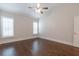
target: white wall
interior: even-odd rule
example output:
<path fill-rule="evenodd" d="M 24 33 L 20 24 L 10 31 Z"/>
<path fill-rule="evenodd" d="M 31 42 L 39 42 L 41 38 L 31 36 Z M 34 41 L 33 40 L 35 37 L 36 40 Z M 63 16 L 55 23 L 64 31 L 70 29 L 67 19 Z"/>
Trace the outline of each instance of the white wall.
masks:
<path fill-rule="evenodd" d="M 46 38 L 50 40 L 60 42 L 66 44 L 73 45 L 73 39 L 74 25 L 74 16 L 79 16 L 79 4 L 66 4 L 62 6 L 61 7 L 54 10 L 53 10 L 49 16 L 41 18 L 39 21 L 39 29 L 40 27 L 39 31 L 40 35 L 38 35 L 42 38 Z"/>
<path fill-rule="evenodd" d="M 12 38 L 2 38 L 0 34 L 0 44 L 10 42 L 21 40 L 32 38 L 34 37 L 33 34 L 33 22 L 34 18 L 31 18 L 31 17 L 20 14 L 15 14 L 6 12 L 2 12 L 1 10 L 0 15 L 0 16 L 4 16 L 13 17 L 14 21 L 14 37 Z M 0 32 L 1 34 L 1 29 Z"/>

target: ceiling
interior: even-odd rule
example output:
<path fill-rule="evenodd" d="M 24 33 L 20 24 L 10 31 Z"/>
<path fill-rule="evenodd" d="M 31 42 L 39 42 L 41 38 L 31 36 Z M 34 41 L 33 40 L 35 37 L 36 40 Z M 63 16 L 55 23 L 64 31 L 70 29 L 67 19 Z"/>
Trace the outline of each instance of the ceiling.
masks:
<path fill-rule="evenodd" d="M 34 9 L 30 9 L 28 8 L 29 6 L 36 7 L 36 3 L 0 3 L 0 10 L 14 13 L 21 13 L 22 14 L 31 16 L 37 18 L 41 16 L 43 15 L 41 15 L 40 15 L 34 12 L 36 11 Z M 41 3 L 41 7 L 48 7 L 48 9 L 44 14 L 44 15 L 47 14 L 48 14 L 54 10 L 52 9 L 54 9 L 58 7 L 63 5 L 64 4 L 56 3 Z"/>

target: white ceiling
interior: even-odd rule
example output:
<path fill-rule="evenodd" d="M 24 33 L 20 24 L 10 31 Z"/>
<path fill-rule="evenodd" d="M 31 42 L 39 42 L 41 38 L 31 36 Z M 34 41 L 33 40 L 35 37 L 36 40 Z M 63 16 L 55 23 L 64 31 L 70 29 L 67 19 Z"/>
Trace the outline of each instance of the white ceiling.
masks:
<path fill-rule="evenodd" d="M 27 15 L 29 15 L 36 18 L 40 16 L 41 15 L 36 14 L 33 9 L 30 9 L 28 8 L 29 6 L 36 7 L 36 3 L 0 3 L 0 10 L 14 13 L 21 13 Z M 64 4 L 52 3 L 41 3 L 41 7 L 48 7 L 48 10 L 46 12 L 47 14 L 51 12 L 52 11 L 54 11 L 52 10 L 58 7 L 63 5 Z"/>

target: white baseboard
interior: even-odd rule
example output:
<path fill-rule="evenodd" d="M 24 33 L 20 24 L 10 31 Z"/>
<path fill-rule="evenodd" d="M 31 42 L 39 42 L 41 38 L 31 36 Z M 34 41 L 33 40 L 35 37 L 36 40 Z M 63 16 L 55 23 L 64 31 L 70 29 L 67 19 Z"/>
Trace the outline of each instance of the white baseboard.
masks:
<path fill-rule="evenodd" d="M 18 41 L 27 40 L 33 38 L 37 38 L 38 36 L 31 36 L 32 37 L 20 38 L 8 39 L 0 39 L 0 44 L 2 44 L 14 42 Z M 79 46 L 76 46 L 69 42 L 57 40 L 55 39 L 42 36 L 39 36 L 40 38 L 46 39 L 47 40 L 54 41 L 64 44 L 73 46 L 77 47 Z"/>
<path fill-rule="evenodd" d="M 68 45 L 74 46 L 72 43 L 64 41 L 62 41 L 51 38 L 41 36 L 39 37 L 47 40 L 48 40 L 57 42 Z"/>
<path fill-rule="evenodd" d="M 33 38 L 38 38 L 36 36 L 33 36 L 24 38 L 20 38 L 8 39 L 0 39 L 0 44 L 10 43 L 13 42 L 25 40 Z"/>

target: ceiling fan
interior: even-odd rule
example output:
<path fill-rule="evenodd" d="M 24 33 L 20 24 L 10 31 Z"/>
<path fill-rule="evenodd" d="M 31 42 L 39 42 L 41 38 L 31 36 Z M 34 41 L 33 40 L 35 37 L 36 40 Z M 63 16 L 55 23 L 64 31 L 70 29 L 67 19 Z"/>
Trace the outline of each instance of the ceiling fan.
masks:
<path fill-rule="evenodd" d="M 39 13 L 43 14 L 45 10 L 48 10 L 48 7 L 40 7 L 40 3 L 37 3 L 36 7 L 29 7 L 27 8 L 34 9 L 35 9 L 36 12 Z"/>

